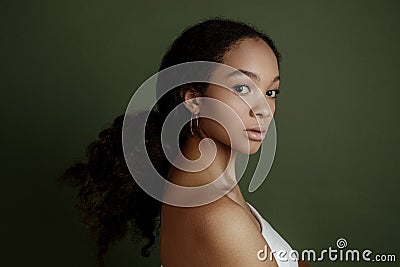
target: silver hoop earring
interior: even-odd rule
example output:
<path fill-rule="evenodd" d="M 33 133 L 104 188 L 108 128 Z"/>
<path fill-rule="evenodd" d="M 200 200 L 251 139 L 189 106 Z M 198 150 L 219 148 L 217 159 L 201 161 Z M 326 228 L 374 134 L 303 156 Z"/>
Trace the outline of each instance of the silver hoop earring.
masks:
<path fill-rule="evenodd" d="M 195 135 L 193 131 L 193 116 L 196 120 L 196 125 L 197 129 L 199 127 L 199 123 L 198 114 L 192 114 L 190 122 L 190 128 L 192 135 Z"/>

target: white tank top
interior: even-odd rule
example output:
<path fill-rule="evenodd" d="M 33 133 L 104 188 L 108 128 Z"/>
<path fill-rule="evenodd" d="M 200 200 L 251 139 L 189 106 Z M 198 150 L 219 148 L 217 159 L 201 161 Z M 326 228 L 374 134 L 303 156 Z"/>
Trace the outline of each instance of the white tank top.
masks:
<path fill-rule="evenodd" d="M 294 257 L 297 255 L 290 255 L 292 249 L 288 243 L 275 231 L 272 227 L 260 214 L 249 202 L 246 202 L 250 208 L 253 214 L 257 219 L 260 223 L 263 237 L 265 239 L 272 251 L 275 251 L 274 257 L 279 267 L 298 267 L 298 263 L 297 260 L 291 260 L 290 256 Z M 281 250 L 287 254 L 280 254 L 279 252 Z M 263 254 L 259 256 L 263 256 Z"/>
<path fill-rule="evenodd" d="M 250 208 L 252 213 L 259 222 L 261 226 L 262 234 L 272 251 L 276 251 L 274 257 L 279 267 L 298 267 L 298 262 L 290 260 L 289 253 L 293 250 L 290 246 L 272 227 L 260 214 L 249 202 L 246 202 Z M 279 256 L 279 251 L 282 250 L 286 252 L 286 255 Z M 264 253 L 259 256 L 264 256 Z M 163 267 L 162 263 L 160 267 Z"/>

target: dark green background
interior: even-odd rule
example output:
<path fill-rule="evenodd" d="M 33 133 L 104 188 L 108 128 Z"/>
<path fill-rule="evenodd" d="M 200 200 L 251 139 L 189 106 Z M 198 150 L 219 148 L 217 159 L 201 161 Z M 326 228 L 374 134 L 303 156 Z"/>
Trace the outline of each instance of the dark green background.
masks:
<path fill-rule="evenodd" d="M 187 26 L 210 16 L 222 16 L 240 19 L 253 24 L 272 36 L 283 56 L 281 75 L 282 80 L 276 115 L 278 139 L 276 158 L 267 180 L 255 193 L 247 193 L 248 179 L 240 180 L 244 195 L 294 248 L 320 250 L 336 246 L 336 240 L 341 237 L 347 238 L 349 248 L 400 255 L 399 204 L 399 98 L 399 40 L 399 1 L 147 1 L 10 1 L 4 0 L 0 2 L 1 54 L 1 147 L 2 189 L 1 250 L 0 266 L 94 266 L 95 257 L 94 248 L 73 207 L 76 191 L 58 183 L 56 179 L 73 160 L 82 158 L 86 145 L 117 115 L 123 113 L 135 89 L 157 70 L 162 56 L 173 39 Z M 149 260 L 140 256 L 139 247 L 125 240 L 112 248 L 107 258 L 107 266 L 159 266 L 158 244 Z M 326 261 L 311 266 L 356 266 L 356 263 Z M 358 266 L 397 266 L 393 263 L 376 264 L 363 262 Z"/>

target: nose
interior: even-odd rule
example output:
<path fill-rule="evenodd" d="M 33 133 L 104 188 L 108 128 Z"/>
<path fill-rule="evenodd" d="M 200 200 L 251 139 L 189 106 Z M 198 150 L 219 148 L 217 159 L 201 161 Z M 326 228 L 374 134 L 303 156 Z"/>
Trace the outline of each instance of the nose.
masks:
<path fill-rule="evenodd" d="M 251 117 L 255 117 L 262 122 L 268 119 L 272 114 L 271 115 L 271 110 L 266 100 L 264 99 L 261 101 L 257 101 L 256 105 L 253 106 L 250 110 L 250 115 Z"/>

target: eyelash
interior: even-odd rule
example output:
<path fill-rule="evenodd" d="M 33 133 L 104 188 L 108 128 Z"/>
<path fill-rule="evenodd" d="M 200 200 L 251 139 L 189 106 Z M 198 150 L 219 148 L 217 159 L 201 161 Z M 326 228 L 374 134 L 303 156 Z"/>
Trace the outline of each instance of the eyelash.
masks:
<path fill-rule="evenodd" d="M 277 98 L 277 97 L 280 92 L 279 90 L 275 89 L 271 90 L 268 90 L 267 93 L 268 95 L 268 92 L 275 92 L 275 96 L 271 98 Z"/>
<path fill-rule="evenodd" d="M 237 92 L 237 89 L 243 86 L 246 86 L 250 92 L 250 89 L 248 85 L 246 84 L 241 84 L 233 87 L 237 93 L 242 94 L 246 94 L 244 93 Z M 269 90 L 268 89 L 267 94 L 269 97 L 268 93 L 273 92 L 275 92 L 275 96 L 270 98 L 277 98 L 277 96 L 280 92 L 280 91 L 276 89 L 271 89 L 273 90 Z"/>

